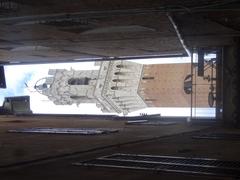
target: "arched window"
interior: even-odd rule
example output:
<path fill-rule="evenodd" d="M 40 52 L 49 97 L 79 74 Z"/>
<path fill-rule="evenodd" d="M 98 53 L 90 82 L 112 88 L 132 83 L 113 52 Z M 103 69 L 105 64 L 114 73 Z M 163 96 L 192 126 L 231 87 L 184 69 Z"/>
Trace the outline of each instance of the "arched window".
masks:
<path fill-rule="evenodd" d="M 116 72 L 113 74 L 118 75 L 124 75 L 124 73 L 122 72 Z"/>
<path fill-rule="evenodd" d="M 86 78 L 72 78 L 68 80 L 68 84 L 71 85 L 88 85 L 89 83 L 90 78 L 84 77 Z"/>
<path fill-rule="evenodd" d="M 118 68 L 123 68 L 124 66 L 120 64 L 115 66 Z"/>
<path fill-rule="evenodd" d="M 112 86 L 111 89 L 113 90 L 117 90 L 120 89 L 116 86 Z"/>
<path fill-rule="evenodd" d="M 121 82 L 121 80 L 119 79 L 114 79 L 111 81 L 116 82 Z"/>

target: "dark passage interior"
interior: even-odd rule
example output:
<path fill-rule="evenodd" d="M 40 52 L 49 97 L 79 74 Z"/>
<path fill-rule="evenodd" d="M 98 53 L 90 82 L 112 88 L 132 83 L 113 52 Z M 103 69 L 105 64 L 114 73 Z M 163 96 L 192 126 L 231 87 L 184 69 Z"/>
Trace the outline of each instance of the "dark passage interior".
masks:
<path fill-rule="evenodd" d="M 0 0 L 0 89 L 2 105 L 0 109 L 0 180 L 22 179 L 124 179 L 240 179 L 240 152 L 239 70 L 240 2 L 236 0 L 227 1 L 191 0 L 150 1 L 87 0 L 43 0 L 39 1 L 21 0 Z M 26 75 L 21 79 L 20 71 Z"/>

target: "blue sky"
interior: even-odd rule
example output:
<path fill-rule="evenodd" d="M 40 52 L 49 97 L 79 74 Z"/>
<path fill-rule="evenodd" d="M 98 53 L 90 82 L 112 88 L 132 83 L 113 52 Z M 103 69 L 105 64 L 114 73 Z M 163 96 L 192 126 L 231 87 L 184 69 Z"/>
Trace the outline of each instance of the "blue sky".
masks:
<path fill-rule="evenodd" d="M 78 70 L 97 69 L 98 67 L 94 66 L 94 62 L 82 62 L 80 63 L 72 63 L 32 65 L 18 65 L 20 66 L 13 65 L 5 66 L 5 72 L 7 84 L 7 89 L 0 89 L 0 102 L 1 104 L 6 96 L 16 96 L 29 95 L 31 108 L 34 113 L 45 113 L 84 114 L 102 114 L 101 110 L 97 108 L 95 104 L 80 104 L 79 106 L 73 105 L 56 105 L 49 101 L 47 97 L 40 94 L 34 90 L 34 86 L 36 81 L 44 77 L 48 76 L 48 69 L 70 69 L 72 68 Z M 186 116 L 190 115 L 190 108 L 149 108 L 137 111 L 129 114 L 132 115 L 139 115 L 140 113 L 144 113 L 153 114 L 160 113 L 164 116 L 170 116 L 174 113 L 177 116 Z M 203 116 L 215 116 L 214 109 L 206 108 L 200 108 L 196 111 Z M 167 60 L 162 58 L 163 59 L 150 60 L 152 61 L 147 60 L 137 61 L 139 63 L 145 64 L 151 62 L 151 64 L 165 64 Z M 183 58 L 179 59 L 173 59 L 170 63 L 183 63 L 190 62 L 189 58 Z M 29 87 L 28 88 L 24 85 L 27 83 Z M 169 64 L 169 58 L 167 61 Z"/>
<path fill-rule="evenodd" d="M 0 100 L 1 104 L 4 100 L 4 97 L 15 96 L 20 96 L 24 95 L 25 83 L 31 80 L 31 78 L 33 74 L 32 72 L 21 72 L 19 77 L 19 73 L 14 73 L 14 69 L 18 67 L 6 67 L 5 65 L 4 70 L 5 68 L 5 73 L 6 79 L 7 89 L 0 89 Z"/>

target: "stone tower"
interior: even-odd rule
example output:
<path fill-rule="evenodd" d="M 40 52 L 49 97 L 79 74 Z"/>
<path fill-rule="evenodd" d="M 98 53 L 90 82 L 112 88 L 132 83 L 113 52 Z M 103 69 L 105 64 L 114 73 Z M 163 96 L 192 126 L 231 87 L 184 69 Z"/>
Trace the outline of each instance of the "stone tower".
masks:
<path fill-rule="evenodd" d="M 143 99 L 138 93 L 138 89 L 140 82 L 143 65 L 132 62 L 124 61 L 101 61 L 94 64 L 100 66 L 99 70 L 80 70 L 50 69 L 49 72 L 49 77 L 46 77 L 44 83 L 40 85 L 36 85 L 36 89 L 46 96 L 57 105 L 67 105 L 85 103 L 96 103 L 97 107 L 101 108 L 102 112 L 122 113 L 126 115 L 127 114 L 134 111 L 146 108 L 147 107 Z"/>
<path fill-rule="evenodd" d="M 191 107 L 191 90 L 193 93 L 193 104 L 197 107 L 208 107 L 208 96 L 209 91 L 210 83 L 201 77 L 195 76 L 195 70 L 193 73 L 193 83 L 190 82 L 191 76 L 191 63 L 183 63 L 179 64 L 163 64 L 145 65 L 143 68 L 142 77 L 140 83 L 139 90 L 139 94 L 141 95 L 148 106 L 157 107 Z M 192 83 L 194 85 L 191 87 Z M 196 96 L 194 95 L 196 91 Z"/>
<path fill-rule="evenodd" d="M 164 64 L 144 65 L 132 62 L 119 60 L 117 61 L 100 61 L 94 64 L 100 67 L 98 70 L 80 70 L 50 69 L 48 78 L 46 76 L 44 83 L 35 87 L 39 91 L 46 96 L 57 105 L 67 105 L 85 103 L 95 103 L 97 107 L 101 108 L 101 112 L 118 113 L 122 113 L 125 115 L 131 112 L 149 107 L 190 107 L 191 103 L 191 92 L 196 89 L 188 89 L 192 83 L 185 82 L 188 78 L 191 71 L 191 63 L 179 64 Z M 196 86 L 197 93 L 197 97 L 195 98 L 197 107 L 208 107 L 206 95 L 209 90 L 209 86 Z M 204 83 L 201 78 L 196 77 L 199 83 Z"/>

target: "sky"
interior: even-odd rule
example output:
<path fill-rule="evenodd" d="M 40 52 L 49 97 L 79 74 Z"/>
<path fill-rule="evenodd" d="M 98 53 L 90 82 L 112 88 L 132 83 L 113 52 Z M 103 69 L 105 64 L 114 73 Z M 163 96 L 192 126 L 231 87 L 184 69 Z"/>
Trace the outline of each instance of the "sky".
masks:
<path fill-rule="evenodd" d="M 3 103 L 4 97 L 30 95 L 30 101 L 31 109 L 33 113 L 48 114 L 103 114 L 99 108 L 97 108 L 95 104 L 81 104 L 78 106 L 74 104 L 72 105 L 56 105 L 52 102 L 45 96 L 35 91 L 33 87 L 38 80 L 44 77 L 48 76 L 48 69 L 66 69 L 85 70 L 98 69 L 98 66 L 94 66 L 94 62 L 77 62 L 75 63 L 65 63 L 33 65 L 9 65 L 4 67 L 5 71 L 5 75 L 7 84 L 7 89 L 0 89 L 0 103 Z M 173 114 L 176 116 L 190 116 L 190 108 L 145 108 L 147 109 L 137 111 L 129 114 L 130 115 L 138 115 L 141 113 L 156 114 L 160 114 L 163 116 L 172 116 Z M 137 62 L 143 64 L 166 64 L 166 62 L 171 63 L 185 63 L 190 62 L 190 58 L 171 58 L 173 59 L 165 58 L 157 58 L 150 61 L 146 59 L 138 60 L 133 60 L 133 62 Z M 215 116 L 214 108 L 198 108 L 196 111 L 197 115 L 204 116 Z"/>

